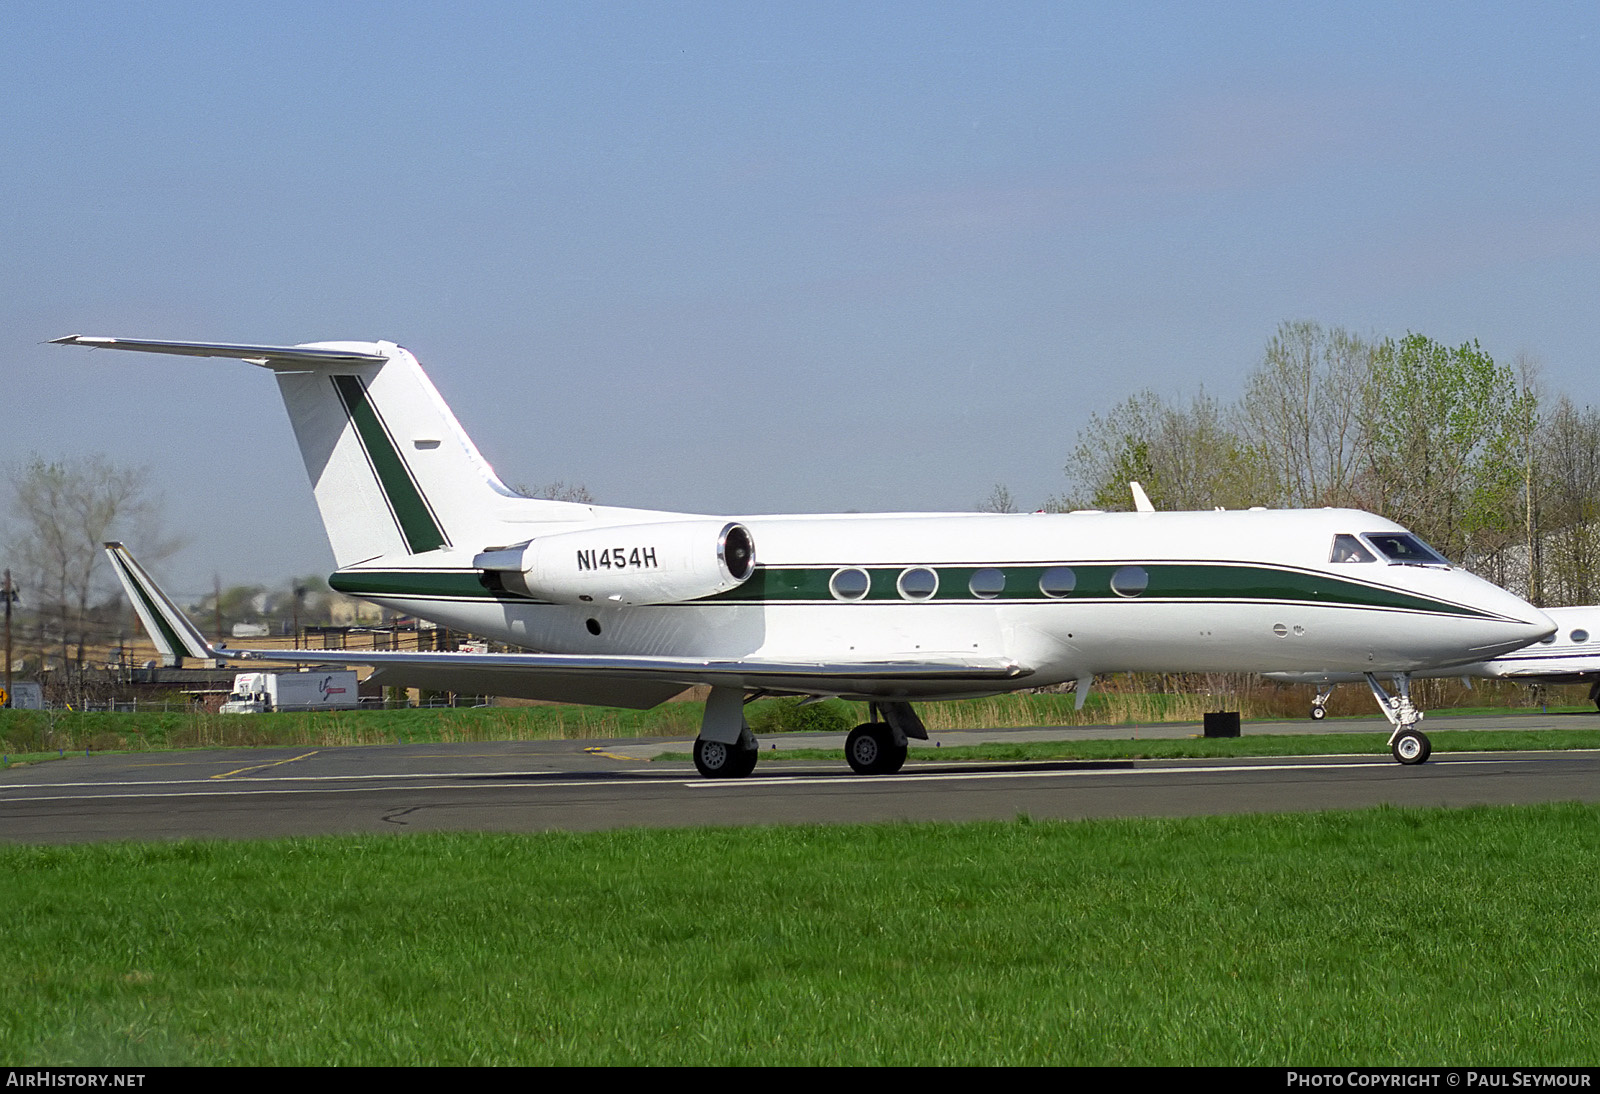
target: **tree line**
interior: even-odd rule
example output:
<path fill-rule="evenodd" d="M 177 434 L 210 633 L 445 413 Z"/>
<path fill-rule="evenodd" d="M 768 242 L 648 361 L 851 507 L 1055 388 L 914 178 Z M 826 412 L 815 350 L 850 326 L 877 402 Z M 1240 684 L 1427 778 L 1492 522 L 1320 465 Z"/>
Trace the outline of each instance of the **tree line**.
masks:
<path fill-rule="evenodd" d="M 1542 397 L 1535 368 L 1524 359 L 1516 368 L 1498 363 L 1475 341 L 1451 347 L 1418 333 L 1379 340 L 1303 320 L 1280 325 L 1236 401 L 1224 402 L 1202 390 L 1186 398 L 1150 389 L 1135 393 L 1079 431 L 1066 471 L 1070 489 L 1044 506 L 1051 510 L 1132 508 L 1128 481 L 1139 481 L 1159 509 L 1354 507 L 1383 515 L 1412 529 L 1446 556 L 1541 605 L 1594 603 L 1600 594 L 1595 522 L 1600 518 L 1600 413 L 1563 395 Z M 1006 512 L 1013 506 L 1009 490 L 1000 485 L 979 508 Z"/>
<path fill-rule="evenodd" d="M 126 539 L 146 564 L 162 562 L 176 551 L 181 542 L 167 533 L 161 495 L 152 488 L 149 468 L 118 463 L 102 455 L 48 459 L 37 455 L 9 469 L 6 503 L 0 510 L 0 568 L 9 571 L 15 597 L 10 630 L 11 650 L 19 671 L 30 678 L 46 667 L 50 700 L 77 705 L 107 698 L 111 684 L 95 654 L 127 637 L 139 627 L 103 556 L 102 543 L 109 539 Z M 331 623 L 336 602 L 349 599 L 330 591 L 323 577 L 312 575 L 288 580 L 278 586 L 221 584 L 191 607 L 196 623 L 220 641 L 228 640 L 233 623 L 265 623 L 274 634 L 312 623 Z M 562 480 L 521 489 L 529 496 L 591 504 L 596 500 L 582 482 Z"/>

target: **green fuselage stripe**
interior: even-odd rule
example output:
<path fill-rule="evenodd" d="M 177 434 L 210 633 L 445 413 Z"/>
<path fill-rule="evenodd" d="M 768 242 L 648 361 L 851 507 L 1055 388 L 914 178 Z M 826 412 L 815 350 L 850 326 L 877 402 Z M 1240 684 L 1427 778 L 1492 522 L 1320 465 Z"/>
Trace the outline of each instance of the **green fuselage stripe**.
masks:
<path fill-rule="evenodd" d="M 501 600 L 532 602 L 529 598 L 513 593 L 493 591 L 483 583 L 481 571 L 379 571 L 345 570 L 336 572 L 329 577 L 329 588 L 355 597 L 404 599 L 418 597 L 488 601 Z"/>
<path fill-rule="evenodd" d="M 938 575 L 938 589 L 928 603 L 1070 603 L 1075 601 L 1262 602 L 1386 609 L 1485 618 L 1488 614 L 1468 606 L 1309 571 L 1258 565 L 1227 565 L 1208 563 L 1094 563 L 1089 564 L 929 566 Z M 399 599 L 417 598 L 538 603 L 532 599 L 489 587 L 478 570 L 436 571 L 346 570 L 331 575 L 330 587 L 357 597 Z M 833 597 L 828 583 L 839 567 L 758 567 L 748 580 L 734 589 L 688 603 L 703 604 L 845 603 Z M 904 603 L 896 584 L 905 567 L 864 566 L 871 582 L 863 603 Z M 1123 597 L 1112 588 L 1113 574 L 1127 566 L 1138 566 L 1148 574 L 1148 587 L 1137 596 Z M 1040 591 L 1040 578 L 1047 570 L 1069 567 L 1075 580 L 1073 591 L 1062 597 L 1047 597 Z M 993 597 L 978 597 L 968 585 L 979 570 L 998 570 L 1005 576 L 1001 592 Z"/>
<path fill-rule="evenodd" d="M 1482 616 L 1480 611 L 1457 604 L 1310 571 L 1258 565 L 1226 565 L 1196 562 L 1114 562 L 1082 564 L 1067 563 L 972 566 L 930 566 L 938 576 L 938 587 L 931 602 L 983 602 L 1073 600 L 1258 601 L 1387 608 L 1436 613 Z M 742 586 L 706 599 L 726 602 L 833 601 L 829 583 L 838 567 L 759 568 Z M 897 583 L 906 567 L 866 567 L 870 585 L 865 602 L 902 602 Z M 1148 575 L 1148 586 L 1136 596 L 1122 597 L 1112 588 L 1112 576 L 1126 567 L 1139 567 Z M 1072 572 L 1075 587 L 1064 597 L 1045 597 L 1039 582 L 1045 571 L 1064 568 Z M 1005 577 L 1002 591 L 993 598 L 977 597 L 969 588 L 973 575 L 981 570 L 998 570 Z"/>
<path fill-rule="evenodd" d="M 416 554 L 447 546 L 449 542 L 388 431 L 369 399 L 364 385 L 358 376 L 337 374 L 332 380 L 356 431 L 380 487 L 405 541 L 409 553 Z"/>

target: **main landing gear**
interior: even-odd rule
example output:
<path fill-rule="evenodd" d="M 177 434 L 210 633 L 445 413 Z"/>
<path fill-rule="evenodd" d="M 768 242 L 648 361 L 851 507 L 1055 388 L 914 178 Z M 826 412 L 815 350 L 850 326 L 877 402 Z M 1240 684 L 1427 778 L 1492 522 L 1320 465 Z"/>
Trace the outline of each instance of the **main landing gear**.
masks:
<path fill-rule="evenodd" d="M 693 755 L 696 768 L 702 776 L 709 778 L 741 778 L 750 775 L 756 767 L 759 751 L 752 734 L 747 747 L 742 741 L 732 745 L 701 739 L 695 742 Z"/>
<path fill-rule="evenodd" d="M 869 775 L 895 774 L 901 770 L 908 755 L 908 738 L 927 740 L 926 728 L 910 703 L 903 701 L 869 702 L 871 721 L 859 725 L 849 733 L 845 747 L 845 759 L 856 774 Z"/>
<path fill-rule="evenodd" d="M 738 688 L 713 688 L 708 697 L 700 734 L 693 747 L 694 763 L 700 774 L 707 778 L 743 778 L 753 773 L 759 756 L 758 743 L 743 715 L 744 691 Z"/>
<path fill-rule="evenodd" d="M 893 732 L 887 724 L 870 722 L 856 726 L 849 734 L 845 747 L 845 757 L 849 765 L 858 775 L 896 774 L 902 768 L 908 753 L 908 746 L 903 743 L 895 745 Z"/>
<path fill-rule="evenodd" d="M 706 778 L 743 778 L 753 773 L 759 755 L 758 744 L 742 712 L 745 697 L 742 689 L 714 687 L 707 701 L 705 716 L 693 752 L 696 769 Z M 871 721 L 855 727 L 848 736 L 844 751 L 845 759 L 854 772 L 864 775 L 894 774 L 902 769 L 908 754 L 908 738 L 927 739 L 927 729 L 908 701 L 874 701 L 869 704 Z"/>
<path fill-rule="evenodd" d="M 908 738 L 927 740 L 926 728 L 909 702 L 900 701 L 874 702 L 869 703 L 871 721 L 857 726 L 848 736 L 845 748 L 845 758 L 856 774 L 871 775 L 895 774 L 901 770 L 908 755 Z"/>
<path fill-rule="evenodd" d="M 1423 719 L 1423 713 L 1414 706 L 1410 698 L 1408 673 L 1397 674 L 1395 678 L 1398 694 L 1391 697 L 1372 673 L 1365 673 L 1365 677 L 1382 711 L 1394 727 L 1389 743 L 1392 755 L 1403 765 L 1417 765 L 1425 762 L 1431 754 L 1431 744 L 1427 736 L 1415 727 Z"/>

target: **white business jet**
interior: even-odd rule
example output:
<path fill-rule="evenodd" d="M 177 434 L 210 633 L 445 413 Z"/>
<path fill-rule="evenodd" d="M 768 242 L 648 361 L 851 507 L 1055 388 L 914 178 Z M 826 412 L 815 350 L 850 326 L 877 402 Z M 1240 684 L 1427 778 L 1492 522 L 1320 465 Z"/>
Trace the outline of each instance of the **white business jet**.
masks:
<path fill-rule="evenodd" d="M 1547 608 L 1544 612 L 1559 628 L 1536 643 L 1501 656 L 1459 665 L 1412 672 L 1411 677 L 1459 677 L 1469 682 L 1472 678 L 1509 679 L 1532 684 L 1590 684 L 1588 699 L 1600 709 L 1600 605 Z M 1348 673 L 1275 672 L 1263 675 L 1279 682 L 1314 684 L 1318 688 L 1309 714 L 1314 721 L 1323 719 L 1335 684 L 1360 682 L 1364 677 Z"/>
<path fill-rule="evenodd" d="M 695 684 L 711 688 L 693 756 L 705 777 L 747 776 L 758 754 L 741 706 L 761 695 L 839 696 L 868 702 L 872 720 L 851 732 L 844 752 L 852 769 L 868 775 L 900 770 L 910 738 L 927 738 L 912 701 L 988 695 L 1076 680 L 1080 707 L 1095 673 L 1299 670 L 1397 674 L 1500 656 L 1553 633 L 1551 620 L 1518 598 L 1441 560 L 1402 526 L 1353 510 L 1032 514 L 900 514 L 724 517 L 637 510 L 524 498 L 501 484 L 409 351 L 389 342 L 334 342 L 278 347 L 69 336 L 59 344 L 245 360 L 274 372 L 304 458 L 338 567 L 330 586 L 389 608 L 530 651 L 505 654 L 214 649 L 119 547 L 111 555 L 147 622 L 179 652 L 208 660 L 370 664 L 379 683 L 646 709 Z M 1403 694 L 1383 707 L 1394 726 L 1391 747 L 1403 763 L 1427 758 L 1417 712 Z M 1368 565 L 1340 561 L 1342 545 L 1360 536 L 1383 556 Z"/>

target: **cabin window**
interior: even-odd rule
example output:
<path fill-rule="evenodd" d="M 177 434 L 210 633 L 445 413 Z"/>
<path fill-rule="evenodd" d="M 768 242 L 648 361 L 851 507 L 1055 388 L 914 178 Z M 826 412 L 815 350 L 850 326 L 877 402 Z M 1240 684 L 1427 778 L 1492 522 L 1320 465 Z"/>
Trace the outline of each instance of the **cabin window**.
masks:
<path fill-rule="evenodd" d="M 1579 629 L 1571 632 L 1570 638 L 1573 643 L 1585 643 L 1589 638 L 1589 633 L 1585 630 Z"/>
<path fill-rule="evenodd" d="M 1364 538 L 1391 563 L 1402 564 L 1448 566 L 1448 562 L 1440 555 L 1416 536 L 1409 533 L 1368 533 Z"/>
<path fill-rule="evenodd" d="M 1040 591 L 1046 596 L 1053 598 L 1065 597 L 1075 590 L 1075 572 L 1069 567 L 1054 567 L 1044 571 L 1039 580 Z"/>
<path fill-rule="evenodd" d="M 917 601 L 926 600 L 932 597 L 938 588 L 938 576 L 933 570 L 923 567 L 904 569 L 897 582 L 897 590 L 902 598 Z"/>
<path fill-rule="evenodd" d="M 830 591 L 835 598 L 842 601 L 859 601 L 865 597 L 870 588 L 870 578 L 866 571 L 858 568 L 841 568 L 834 573 L 829 584 Z"/>
<path fill-rule="evenodd" d="M 1111 588 L 1117 595 L 1125 597 L 1135 597 L 1145 592 L 1148 586 L 1148 572 L 1141 566 L 1126 566 L 1118 569 L 1113 575 L 1111 581 Z"/>
<path fill-rule="evenodd" d="M 1334 538 L 1330 556 L 1330 563 L 1370 563 L 1378 560 L 1353 534 L 1337 534 Z"/>
<path fill-rule="evenodd" d="M 1557 635 L 1553 633 L 1539 640 L 1539 644 L 1544 645 L 1551 645 L 1555 643 L 1557 639 Z"/>
<path fill-rule="evenodd" d="M 997 569 L 988 568 L 975 571 L 969 582 L 969 589 L 973 596 L 983 599 L 994 599 L 1004 591 L 1005 581 L 1005 574 Z"/>

